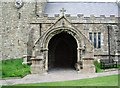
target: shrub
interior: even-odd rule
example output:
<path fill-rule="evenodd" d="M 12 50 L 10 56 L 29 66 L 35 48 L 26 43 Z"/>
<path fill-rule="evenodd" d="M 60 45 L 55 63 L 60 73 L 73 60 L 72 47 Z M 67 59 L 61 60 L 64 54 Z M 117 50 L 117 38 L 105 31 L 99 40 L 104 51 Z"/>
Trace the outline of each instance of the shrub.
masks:
<path fill-rule="evenodd" d="M 117 68 L 120 68 L 120 64 L 119 65 L 118 63 Z"/>
<path fill-rule="evenodd" d="M 100 63 L 97 63 L 99 62 L 95 60 L 94 63 L 96 71 L 96 73 L 102 72 L 101 68 L 100 67 Z"/>

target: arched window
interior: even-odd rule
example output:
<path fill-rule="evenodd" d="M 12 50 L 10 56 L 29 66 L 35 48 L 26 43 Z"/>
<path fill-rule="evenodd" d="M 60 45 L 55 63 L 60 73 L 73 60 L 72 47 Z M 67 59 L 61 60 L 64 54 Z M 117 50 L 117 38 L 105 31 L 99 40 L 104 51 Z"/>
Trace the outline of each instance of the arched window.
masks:
<path fill-rule="evenodd" d="M 98 32 L 98 48 L 101 48 L 101 32 Z"/>
<path fill-rule="evenodd" d="M 97 46 L 97 44 L 96 33 L 94 33 L 94 48 L 98 47 Z"/>
<path fill-rule="evenodd" d="M 92 32 L 89 32 L 89 38 L 92 43 Z"/>

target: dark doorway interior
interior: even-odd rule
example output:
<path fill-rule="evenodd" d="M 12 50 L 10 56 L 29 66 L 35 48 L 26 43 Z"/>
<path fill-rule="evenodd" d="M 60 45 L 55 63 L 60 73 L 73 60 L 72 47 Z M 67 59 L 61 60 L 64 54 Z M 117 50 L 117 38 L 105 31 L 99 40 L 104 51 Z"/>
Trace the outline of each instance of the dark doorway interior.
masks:
<path fill-rule="evenodd" d="M 76 63 L 77 59 L 77 44 L 75 39 L 69 34 L 65 32 L 62 32 L 62 33 L 55 35 L 50 41 L 48 47 L 49 47 L 48 58 L 48 64 L 49 70 L 53 68 L 74 68 L 74 64 Z"/>

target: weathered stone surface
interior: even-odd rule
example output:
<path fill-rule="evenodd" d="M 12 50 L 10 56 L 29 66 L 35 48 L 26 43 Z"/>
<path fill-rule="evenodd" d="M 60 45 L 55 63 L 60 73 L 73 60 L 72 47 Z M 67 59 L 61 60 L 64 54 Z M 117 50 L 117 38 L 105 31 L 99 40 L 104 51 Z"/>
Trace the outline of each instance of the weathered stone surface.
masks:
<path fill-rule="evenodd" d="M 94 63 L 94 58 L 83 58 L 83 70 L 82 68 L 81 73 L 95 73 L 95 67 L 93 61 Z"/>
<path fill-rule="evenodd" d="M 44 70 L 48 70 L 48 62 L 49 42 L 52 37 L 62 32 L 66 32 L 74 37 L 77 43 L 77 62 L 81 60 L 83 59 L 81 58 L 91 58 L 95 57 L 95 59 L 108 58 L 108 31 L 107 27 L 108 23 L 111 27 L 110 32 L 110 48 L 111 52 L 110 53 L 112 57 L 110 57 L 115 59 L 115 58 L 119 59 L 120 55 L 120 26 L 118 23 L 120 18 L 115 16 L 111 14 L 110 15 L 109 17 L 105 17 L 107 16 L 101 14 L 101 16 L 97 17 L 93 16 L 95 15 L 90 15 L 90 17 L 85 17 L 84 14 L 79 14 L 75 16 L 71 16 L 71 14 L 65 14 L 63 17 L 61 14 L 57 14 L 53 17 L 48 17 L 48 15 L 44 13 L 45 6 L 47 2 L 45 1 L 47 0 L 43 0 L 43 2 L 38 2 L 36 6 L 36 2 L 24 2 L 24 5 L 19 9 L 16 8 L 14 2 L 0 2 L 0 28 L 1 26 L 0 35 L 0 42 L 1 40 L 0 47 L 0 59 L 5 59 L 23 57 L 23 55 L 39 57 L 41 55 L 43 55 L 43 61 L 37 62 L 40 64 L 32 64 L 31 69 L 32 73 L 40 73 L 44 71 Z M 84 71 L 90 71 L 94 72 L 94 67 L 91 60 L 85 60 L 83 61 L 84 65 Z M 98 32 L 102 33 L 101 34 L 101 48 L 98 48 Z M 97 47 L 95 49 L 94 46 L 94 33 L 96 33 L 97 37 L 96 36 L 97 41 L 96 43 Z M 89 40 L 89 32 L 93 33 L 92 34 L 92 41 Z M 89 66 L 86 65 L 88 62 Z"/>
<path fill-rule="evenodd" d="M 43 56 L 40 56 L 35 58 L 30 58 L 32 59 L 32 63 L 31 68 L 30 70 L 32 74 L 38 74 L 46 72 L 45 71 L 44 67 L 44 63 Z"/>

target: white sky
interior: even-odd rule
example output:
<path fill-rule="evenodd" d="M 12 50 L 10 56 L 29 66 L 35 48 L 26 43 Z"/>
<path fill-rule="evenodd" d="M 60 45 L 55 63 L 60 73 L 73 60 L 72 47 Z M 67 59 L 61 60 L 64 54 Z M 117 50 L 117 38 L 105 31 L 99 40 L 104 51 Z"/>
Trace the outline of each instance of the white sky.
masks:
<path fill-rule="evenodd" d="M 83 1 L 83 2 L 87 1 L 88 2 L 116 2 L 117 0 L 47 0 L 50 2 L 71 2 L 69 1 L 76 2 Z M 118 0 L 119 2 L 120 0 Z"/>

